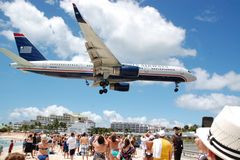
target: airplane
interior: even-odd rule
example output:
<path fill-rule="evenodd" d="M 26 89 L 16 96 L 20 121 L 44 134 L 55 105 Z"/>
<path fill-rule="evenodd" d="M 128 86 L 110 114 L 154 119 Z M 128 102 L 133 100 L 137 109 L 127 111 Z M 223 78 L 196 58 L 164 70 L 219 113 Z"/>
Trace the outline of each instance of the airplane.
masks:
<path fill-rule="evenodd" d="M 83 18 L 75 4 L 73 2 L 73 8 L 77 22 L 79 23 L 82 33 L 86 41 L 85 46 L 86 48 L 92 63 L 86 64 L 82 64 L 71 61 L 59 61 L 47 60 L 33 44 L 21 33 L 14 33 L 14 35 L 19 55 L 19 56 L 4 48 L 0 48 L 0 51 L 11 59 L 14 62 L 9 65 L 20 70 L 50 76 L 66 78 L 76 78 L 85 79 L 87 85 L 89 85 L 88 80 L 94 81 L 93 82 L 92 86 L 100 86 L 99 94 L 107 93 L 108 91 L 107 86 L 111 90 L 127 92 L 130 87 L 129 82 L 136 81 L 158 81 L 173 82 L 175 83 L 175 87 L 174 91 L 177 92 L 179 87 L 179 83 L 184 82 L 191 82 L 196 80 L 196 77 L 187 69 L 182 67 L 158 65 L 142 64 L 124 64 L 119 61 L 102 41 L 87 22 Z"/>

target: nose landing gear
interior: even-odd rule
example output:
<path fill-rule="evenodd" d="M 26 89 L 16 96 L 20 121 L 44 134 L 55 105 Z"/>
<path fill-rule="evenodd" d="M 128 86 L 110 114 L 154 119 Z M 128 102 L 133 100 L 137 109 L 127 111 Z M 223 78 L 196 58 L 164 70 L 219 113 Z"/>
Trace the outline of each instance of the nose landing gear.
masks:
<path fill-rule="evenodd" d="M 178 87 L 179 89 L 179 84 L 178 86 L 179 82 L 175 82 L 175 87 L 174 92 L 178 92 L 179 91 Z"/>

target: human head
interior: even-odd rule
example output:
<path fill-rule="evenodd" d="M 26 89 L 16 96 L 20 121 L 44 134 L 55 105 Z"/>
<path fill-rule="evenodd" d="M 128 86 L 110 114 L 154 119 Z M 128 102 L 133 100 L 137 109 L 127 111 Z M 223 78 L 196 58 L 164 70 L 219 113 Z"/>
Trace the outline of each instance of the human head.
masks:
<path fill-rule="evenodd" d="M 111 137 L 111 141 L 114 142 L 116 142 L 117 137 L 116 134 L 113 134 Z"/>
<path fill-rule="evenodd" d="M 99 144 L 105 144 L 105 142 L 104 137 L 100 135 L 97 140 Z"/>
<path fill-rule="evenodd" d="M 129 144 L 130 146 L 130 140 L 127 138 L 125 138 L 124 143 L 124 148 L 126 148 Z"/>
<path fill-rule="evenodd" d="M 15 152 L 17 153 L 12 153 L 8 155 L 5 159 L 6 160 L 25 160 L 25 156 L 22 154 Z"/>
<path fill-rule="evenodd" d="M 179 132 L 180 134 L 181 128 L 177 126 L 176 125 L 173 129 L 176 135 L 177 134 L 178 136 Z"/>
<path fill-rule="evenodd" d="M 200 140 L 201 140 L 208 150 L 208 154 L 209 154 L 211 159 L 218 159 L 220 158 L 225 160 L 225 159 L 229 160 L 240 159 L 240 150 L 239 152 L 240 144 L 240 107 L 236 106 L 225 106 L 223 109 L 217 116 L 214 120 L 211 127 L 209 128 L 198 128 L 196 134 Z"/>
<path fill-rule="evenodd" d="M 155 136 L 154 138 L 154 135 L 150 135 L 149 138 L 150 140 L 154 140 Z"/>
<path fill-rule="evenodd" d="M 48 140 L 47 136 L 45 135 L 47 134 L 43 134 L 41 137 L 41 141 L 43 142 L 47 142 Z"/>
<path fill-rule="evenodd" d="M 73 131 L 71 134 L 71 137 L 74 137 L 75 135 Z"/>

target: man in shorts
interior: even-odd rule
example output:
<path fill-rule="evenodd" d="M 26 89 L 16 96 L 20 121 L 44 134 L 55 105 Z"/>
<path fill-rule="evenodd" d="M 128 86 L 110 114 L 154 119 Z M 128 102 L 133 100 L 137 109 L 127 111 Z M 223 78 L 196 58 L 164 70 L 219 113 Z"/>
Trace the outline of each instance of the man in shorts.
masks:
<path fill-rule="evenodd" d="M 68 138 L 67 143 L 69 148 L 70 156 L 71 160 L 73 160 L 74 154 L 75 156 L 76 145 L 76 141 L 75 134 L 73 133 L 70 134 L 72 135 Z"/>

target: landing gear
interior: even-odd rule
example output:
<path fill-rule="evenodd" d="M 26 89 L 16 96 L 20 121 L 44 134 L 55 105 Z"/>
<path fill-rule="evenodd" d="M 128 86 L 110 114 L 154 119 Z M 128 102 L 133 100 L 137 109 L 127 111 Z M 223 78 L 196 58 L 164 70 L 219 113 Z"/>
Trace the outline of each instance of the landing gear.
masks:
<path fill-rule="evenodd" d="M 174 92 L 178 92 L 179 88 L 178 90 L 179 84 L 178 86 L 179 82 L 175 82 L 175 87 Z"/>
<path fill-rule="evenodd" d="M 106 88 L 104 89 L 99 90 L 99 94 L 107 93 L 108 91 Z"/>
<path fill-rule="evenodd" d="M 99 94 L 107 93 L 109 91 L 105 88 L 109 85 L 109 82 L 107 80 L 103 80 L 100 82 L 100 86 L 104 89 L 99 90 Z"/>

